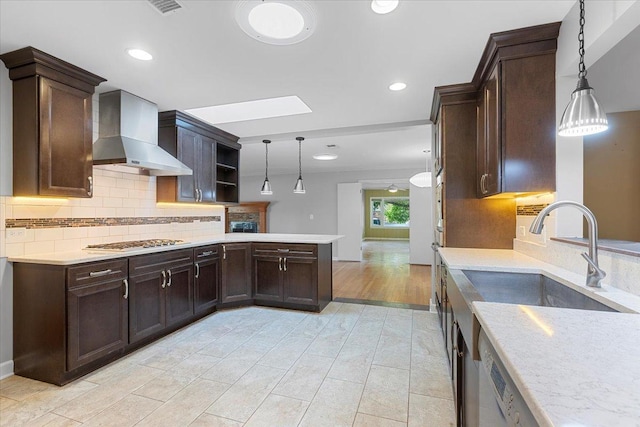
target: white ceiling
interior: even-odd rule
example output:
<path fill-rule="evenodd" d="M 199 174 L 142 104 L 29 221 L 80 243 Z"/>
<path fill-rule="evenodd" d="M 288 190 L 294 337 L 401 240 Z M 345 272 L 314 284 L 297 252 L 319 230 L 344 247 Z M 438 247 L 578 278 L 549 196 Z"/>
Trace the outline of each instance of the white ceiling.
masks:
<path fill-rule="evenodd" d="M 267 137 L 275 141 L 271 144 L 273 173 L 292 173 L 297 167 L 294 135 L 305 136 L 305 170 L 325 168 L 369 169 L 385 164 L 390 168 L 407 168 L 425 164 L 421 148 L 427 146 L 428 129 L 414 126 L 427 123 L 434 86 L 470 81 L 490 33 L 562 20 L 575 2 L 571 0 L 503 1 L 401 0 L 397 10 L 385 16 L 373 13 L 367 0 L 323 0 L 309 1 L 317 14 L 317 31 L 303 43 L 287 46 L 266 45 L 250 38 L 239 28 L 234 19 L 235 1 L 208 1 L 178 0 L 185 8 L 163 17 L 145 1 L 21 1 L 1 0 L 0 5 L 0 53 L 30 45 L 108 79 L 97 91 L 123 89 L 157 103 L 160 110 L 192 108 L 291 95 L 298 95 L 314 112 L 309 114 L 225 124 L 220 127 L 241 137 L 243 174 L 261 174 L 265 147 L 256 143 Z M 329 142 L 340 146 L 340 159 L 334 163 L 316 164 L 309 157 L 316 149 Z M 154 55 L 154 61 L 141 62 L 126 56 L 125 48 L 142 47 Z M 398 80 L 407 82 L 407 89 L 400 92 L 388 91 L 388 84 Z"/>

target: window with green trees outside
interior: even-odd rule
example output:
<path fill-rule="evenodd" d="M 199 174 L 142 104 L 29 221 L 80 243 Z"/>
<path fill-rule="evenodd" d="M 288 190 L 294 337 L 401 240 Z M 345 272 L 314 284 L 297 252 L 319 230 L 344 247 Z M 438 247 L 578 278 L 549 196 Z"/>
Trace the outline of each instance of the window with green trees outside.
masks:
<path fill-rule="evenodd" d="M 379 198 L 370 198 L 371 208 L 371 227 L 387 227 L 400 228 L 409 227 L 410 208 L 409 197 Z"/>

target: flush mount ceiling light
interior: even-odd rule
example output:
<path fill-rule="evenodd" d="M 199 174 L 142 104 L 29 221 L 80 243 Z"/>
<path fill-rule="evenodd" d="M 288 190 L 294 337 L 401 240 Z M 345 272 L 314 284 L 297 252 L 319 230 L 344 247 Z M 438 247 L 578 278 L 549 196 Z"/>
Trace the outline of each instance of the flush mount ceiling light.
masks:
<path fill-rule="evenodd" d="M 265 179 L 262 186 L 261 191 L 261 195 L 273 195 L 270 183 L 268 177 L 268 145 L 272 142 L 269 140 L 262 140 L 265 145 Z"/>
<path fill-rule="evenodd" d="M 390 85 L 389 88 L 392 91 L 400 91 L 405 89 L 407 85 L 405 83 L 401 82 L 395 82 Z"/>
<path fill-rule="evenodd" d="M 322 154 L 317 154 L 313 155 L 313 159 L 325 161 L 334 160 L 338 158 L 338 155 L 334 154 L 324 153 L 320 153 Z"/>
<path fill-rule="evenodd" d="M 431 173 L 427 172 L 422 172 L 416 174 L 409 179 L 410 183 L 420 188 L 431 187 Z"/>
<path fill-rule="evenodd" d="M 279 45 L 288 45 L 300 42 L 311 36 L 316 26 L 316 17 L 312 8 L 306 1 L 300 0 L 240 0 L 236 9 L 236 20 L 243 31 L 254 39 L 268 44 Z"/>
<path fill-rule="evenodd" d="M 144 50 L 136 48 L 131 48 L 126 50 L 127 53 L 132 57 L 139 60 L 145 61 L 149 61 L 153 59 L 153 57 L 151 54 Z"/>
<path fill-rule="evenodd" d="M 305 194 L 306 192 L 303 181 L 301 173 L 301 142 L 305 139 L 302 137 L 296 137 L 297 142 L 298 140 L 299 146 L 299 176 L 296 182 L 293 192 L 296 194 Z"/>
<path fill-rule="evenodd" d="M 584 29 L 585 19 L 584 0 L 580 0 L 580 26 L 578 38 L 579 42 L 579 78 L 576 90 L 572 93 L 570 101 L 563 114 L 559 127 L 558 135 L 563 136 L 575 136 L 588 135 L 602 132 L 608 129 L 608 123 L 605 112 L 599 105 L 595 98 L 593 89 L 589 85 L 586 77 L 587 73 L 584 61 Z"/>
<path fill-rule="evenodd" d="M 394 184 L 391 184 L 387 189 L 388 192 L 394 193 L 398 192 L 399 188 Z"/>
<path fill-rule="evenodd" d="M 396 9 L 399 3 L 399 0 L 372 0 L 371 4 L 371 8 L 375 13 L 382 14 L 386 14 L 391 12 Z"/>

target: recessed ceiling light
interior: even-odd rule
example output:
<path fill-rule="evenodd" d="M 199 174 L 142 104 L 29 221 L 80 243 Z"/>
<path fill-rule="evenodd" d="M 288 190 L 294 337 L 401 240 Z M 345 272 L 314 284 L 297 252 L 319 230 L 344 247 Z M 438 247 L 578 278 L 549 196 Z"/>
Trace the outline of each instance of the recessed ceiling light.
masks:
<path fill-rule="evenodd" d="M 126 50 L 127 53 L 132 57 L 139 60 L 148 61 L 153 59 L 153 57 L 151 54 L 144 50 L 136 48 L 131 48 Z"/>
<path fill-rule="evenodd" d="M 240 0 L 236 10 L 236 20 L 243 31 L 252 37 L 265 43 L 277 45 L 286 45 L 298 43 L 309 37 L 315 29 L 316 19 L 314 11 L 306 1 L 300 0 Z"/>
<path fill-rule="evenodd" d="M 321 154 L 317 154 L 313 155 L 313 158 L 317 160 L 324 160 L 322 161 L 334 160 L 338 158 L 338 155 L 334 154 L 322 153 Z"/>
<path fill-rule="evenodd" d="M 395 82 L 389 86 L 389 89 L 393 91 L 400 91 L 405 89 L 407 85 L 405 83 L 401 82 Z"/>
<path fill-rule="evenodd" d="M 185 109 L 186 112 L 202 119 L 214 125 L 226 123 L 287 116 L 300 114 L 311 113 L 312 111 L 299 97 L 295 96 L 282 97 L 235 103 L 189 109 Z"/>
<path fill-rule="evenodd" d="M 399 0 L 372 0 L 371 5 L 372 10 L 376 13 L 381 14 L 386 14 L 392 12 L 398 6 Z"/>

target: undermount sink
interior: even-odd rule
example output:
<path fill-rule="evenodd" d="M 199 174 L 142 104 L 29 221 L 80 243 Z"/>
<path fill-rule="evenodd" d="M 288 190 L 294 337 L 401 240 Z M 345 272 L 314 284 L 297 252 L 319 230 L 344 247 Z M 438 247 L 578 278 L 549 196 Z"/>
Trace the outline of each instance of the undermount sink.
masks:
<path fill-rule="evenodd" d="M 616 310 L 541 274 L 497 272 L 468 270 L 462 270 L 464 274 L 484 301 L 493 302 L 576 309 L 617 312 Z"/>

